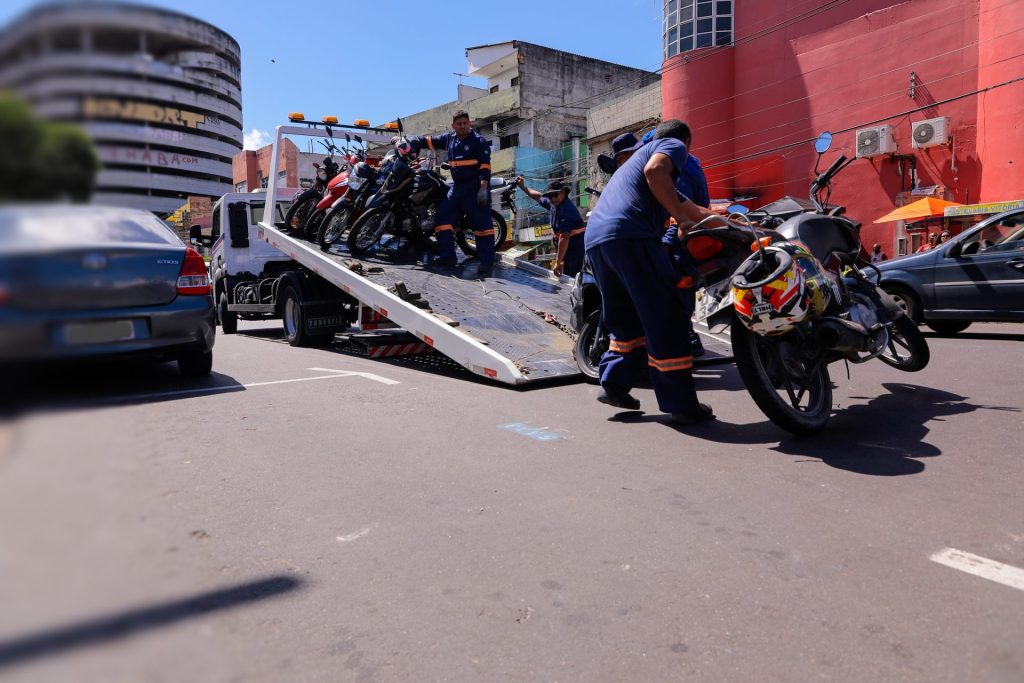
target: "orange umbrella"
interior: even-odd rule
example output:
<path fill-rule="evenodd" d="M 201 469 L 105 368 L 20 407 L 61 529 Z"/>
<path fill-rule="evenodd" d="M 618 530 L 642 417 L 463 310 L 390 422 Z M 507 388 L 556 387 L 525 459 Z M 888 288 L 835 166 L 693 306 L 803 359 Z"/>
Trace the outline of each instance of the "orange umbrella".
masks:
<path fill-rule="evenodd" d="M 926 197 L 907 205 L 898 208 L 874 221 L 874 223 L 881 223 L 902 220 L 914 220 L 936 216 L 943 216 L 945 207 L 954 206 L 961 206 L 962 204 L 929 197 Z"/>

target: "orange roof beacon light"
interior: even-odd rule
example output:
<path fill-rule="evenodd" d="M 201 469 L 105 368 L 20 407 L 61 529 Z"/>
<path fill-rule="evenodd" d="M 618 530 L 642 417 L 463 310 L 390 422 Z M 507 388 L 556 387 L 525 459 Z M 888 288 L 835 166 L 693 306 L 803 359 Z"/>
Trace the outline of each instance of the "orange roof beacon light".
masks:
<path fill-rule="evenodd" d="M 393 121 L 387 123 L 383 125 L 383 128 L 389 130 L 397 130 L 398 126 L 397 122 Z"/>
<path fill-rule="evenodd" d="M 288 119 L 293 122 L 301 122 L 305 121 L 304 114 L 300 112 L 293 112 L 288 115 Z"/>
<path fill-rule="evenodd" d="M 338 118 L 335 116 L 324 116 L 321 121 L 326 124 L 331 124 L 338 125 Z"/>
<path fill-rule="evenodd" d="M 368 119 L 358 119 L 354 121 L 353 125 L 359 127 L 369 127 L 370 123 Z"/>

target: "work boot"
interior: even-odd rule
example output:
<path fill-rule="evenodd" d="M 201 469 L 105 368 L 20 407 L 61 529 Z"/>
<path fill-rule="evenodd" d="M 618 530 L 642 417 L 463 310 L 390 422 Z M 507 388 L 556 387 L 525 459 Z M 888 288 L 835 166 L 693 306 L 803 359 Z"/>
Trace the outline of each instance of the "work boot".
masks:
<path fill-rule="evenodd" d="M 488 278 L 493 275 L 493 265 L 484 265 L 482 264 L 478 266 L 477 273 L 477 277 L 481 279 Z"/>
<path fill-rule="evenodd" d="M 456 266 L 458 262 L 456 257 L 452 256 L 448 257 L 437 256 L 433 256 L 428 260 L 428 265 L 430 266 L 446 268 L 451 268 Z"/>
<path fill-rule="evenodd" d="M 693 412 L 677 413 L 673 413 L 669 421 L 673 425 L 685 426 L 714 420 L 715 416 L 711 407 L 706 404 L 698 403 L 696 408 Z"/>
<path fill-rule="evenodd" d="M 597 401 L 607 405 L 628 410 L 638 410 L 640 407 L 640 402 L 628 392 L 606 388 L 602 389 L 601 393 L 597 397 Z"/>

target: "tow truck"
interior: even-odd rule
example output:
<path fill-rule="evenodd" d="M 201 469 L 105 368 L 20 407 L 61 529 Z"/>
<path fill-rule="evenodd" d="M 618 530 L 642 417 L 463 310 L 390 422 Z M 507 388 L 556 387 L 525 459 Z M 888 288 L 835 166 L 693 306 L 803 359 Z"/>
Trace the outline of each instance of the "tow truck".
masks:
<path fill-rule="evenodd" d="M 211 247 L 210 273 L 214 285 L 213 294 L 223 334 L 236 333 L 239 319 L 281 318 L 287 342 L 295 346 L 327 345 L 339 333 L 372 338 L 380 355 L 411 351 L 437 351 L 477 375 L 511 386 L 579 375 L 573 356 L 574 337 L 570 327 L 569 278 L 555 276 L 545 268 L 498 252 L 492 277 L 477 280 L 475 261 L 463 258 L 455 269 L 434 270 L 424 264 L 423 254 L 409 244 L 385 244 L 369 255 L 355 258 L 342 243 L 325 252 L 285 231 L 284 210 L 291 199 L 277 188 L 279 149 L 285 137 L 328 137 L 351 130 L 369 144 L 389 144 L 397 129 L 339 125 L 333 117 L 310 123 L 300 114 L 292 114 L 288 124 L 276 127 L 267 189 L 259 193 L 227 193 L 214 206 L 212 236 L 203 236 L 193 228 L 192 241 Z"/>

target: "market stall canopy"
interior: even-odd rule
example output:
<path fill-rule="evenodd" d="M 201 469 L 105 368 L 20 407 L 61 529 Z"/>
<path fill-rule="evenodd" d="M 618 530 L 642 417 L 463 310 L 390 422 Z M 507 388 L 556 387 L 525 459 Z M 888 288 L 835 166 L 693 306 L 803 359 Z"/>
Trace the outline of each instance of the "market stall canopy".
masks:
<path fill-rule="evenodd" d="M 961 204 L 931 197 L 927 197 L 898 208 L 874 221 L 874 224 L 901 220 L 910 221 L 930 217 L 943 216 L 946 207 L 961 206 Z"/>

